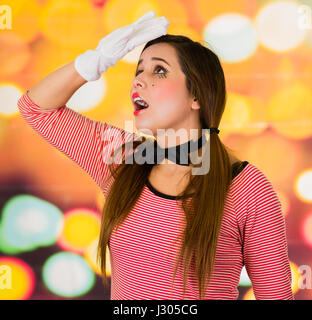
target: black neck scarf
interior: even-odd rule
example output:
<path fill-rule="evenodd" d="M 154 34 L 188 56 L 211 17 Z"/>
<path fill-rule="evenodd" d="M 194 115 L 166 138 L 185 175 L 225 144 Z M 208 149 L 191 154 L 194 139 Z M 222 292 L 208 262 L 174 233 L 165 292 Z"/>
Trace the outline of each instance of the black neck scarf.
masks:
<path fill-rule="evenodd" d="M 189 166 L 191 162 L 189 157 L 189 153 L 193 152 L 201 148 L 207 141 L 204 133 L 197 141 L 190 140 L 187 142 L 180 145 L 175 146 L 168 148 L 161 148 L 158 144 L 156 139 L 153 144 L 149 144 L 140 151 L 145 160 L 144 162 L 140 161 L 140 164 L 148 163 L 149 164 L 158 164 L 162 162 L 166 158 L 171 161 L 177 164 L 185 166 Z M 219 130 L 216 128 L 210 128 L 211 132 L 219 133 Z M 138 148 L 140 149 L 141 144 Z"/>

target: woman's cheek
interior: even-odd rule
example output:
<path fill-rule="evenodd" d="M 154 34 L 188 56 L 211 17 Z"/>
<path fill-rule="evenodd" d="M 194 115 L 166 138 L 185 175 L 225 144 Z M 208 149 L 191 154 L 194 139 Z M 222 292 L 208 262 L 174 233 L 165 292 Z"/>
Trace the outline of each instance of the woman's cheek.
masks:
<path fill-rule="evenodd" d="M 168 83 L 162 85 L 155 88 L 154 93 L 155 102 L 157 103 L 158 101 L 160 102 L 169 101 L 174 97 L 176 96 L 179 90 L 177 90 L 178 88 L 176 84 L 168 82 Z"/>
<path fill-rule="evenodd" d="M 174 106 L 176 105 L 179 100 L 179 91 L 177 85 L 176 85 L 172 83 L 168 83 L 164 85 L 155 89 L 154 93 L 154 97 L 153 101 L 155 101 L 155 105 L 156 105 L 158 110 L 162 112 L 163 116 L 174 111 Z"/>

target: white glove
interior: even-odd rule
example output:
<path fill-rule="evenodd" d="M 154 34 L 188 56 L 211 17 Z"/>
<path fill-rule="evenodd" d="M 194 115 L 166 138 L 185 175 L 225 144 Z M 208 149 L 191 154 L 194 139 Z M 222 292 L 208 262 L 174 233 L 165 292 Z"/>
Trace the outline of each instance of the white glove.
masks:
<path fill-rule="evenodd" d="M 135 47 L 166 34 L 169 23 L 165 17 L 155 18 L 156 12 L 150 11 L 133 23 L 124 27 L 117 29 L 102 39 L 95 50 L 88 50 L 76 58 L 74 62 L 75 69 L 82 77 L 88 81 L 98 80 L 102 73 L 106 71 L 108 67 L 113 66 L 124 56 Z"/>

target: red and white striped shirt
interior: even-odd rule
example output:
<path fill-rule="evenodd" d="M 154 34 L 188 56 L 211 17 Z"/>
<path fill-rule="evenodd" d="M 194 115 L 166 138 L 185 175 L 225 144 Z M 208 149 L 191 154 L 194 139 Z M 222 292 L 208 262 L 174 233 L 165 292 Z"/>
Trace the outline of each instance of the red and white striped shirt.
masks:
<path fill-rule="evenodd" d="M 216 257 L 212 278 L 206 290 L 204 299 L 237 299 L 239 294 L 238 288 L 241 272 L 244 265 L 251 281 L 256 299 L 294 300 L 291 285 L 291 272 L 289 263 L 285 221 L 281 208 L 281 204 L 271 183 L 257 167 L 245 161 L 243 170 L 234 177 L 227 195 L 217 246 Z M 118 230 L 113 230 L 110 241 L 111 274 L 111 299 L 177 300 L 182 299 L 183 287 L 183 269 L 180 264 L 172 289 L 171 285 L 177 253 L 181 243 L 175 241 L 185 226 L 184 214 L 176 203 L 176 198 L 155 190 L 151 184 L 146 183 L 137 203 Z M 101 188 L 103 181 L 109 175 L 108 160 L 112 151 L 126 141 L 130 141 L 134 134 L 107 123 L 92 120 L 69 108 L 65 105 L 57 109 L 44 110 L 34 103 L 26 93 L 18 100 L 18 107 L 21 115 L 29 125 L 47 141 L 71 159 L 87 172 L 100 187 L 105 195 L 108 189 Z M 185 299 L 194 300 L 200 299 L 193 264 L 187 276 Z"/>

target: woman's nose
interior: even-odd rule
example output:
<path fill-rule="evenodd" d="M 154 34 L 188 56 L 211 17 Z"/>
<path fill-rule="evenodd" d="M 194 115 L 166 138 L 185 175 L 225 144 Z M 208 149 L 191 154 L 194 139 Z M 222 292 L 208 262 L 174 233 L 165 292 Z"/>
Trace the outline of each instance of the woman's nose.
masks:
<path fill-rule="evenodd" d="M 133 82 L 134 86 L 134 87 L 138 87 L 139 86 L 143 87 L 143 81 L 138 78 L 135 78 Z"/>
<path fill-rule="evenodd" d="M 141 78 L 140 77 L 136 77 L 133 81 L 134 87 L 140 86 L 143 87 L 146 85 L 145 81 Z"/>

